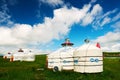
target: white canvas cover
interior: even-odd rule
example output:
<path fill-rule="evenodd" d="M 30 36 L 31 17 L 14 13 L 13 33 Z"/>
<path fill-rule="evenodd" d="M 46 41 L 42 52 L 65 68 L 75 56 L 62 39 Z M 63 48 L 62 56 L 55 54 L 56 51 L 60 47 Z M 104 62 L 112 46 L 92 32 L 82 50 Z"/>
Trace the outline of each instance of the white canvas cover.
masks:
<path fill-rule="evenodd" d="M 35 59 L 35 55 L 34 54 L 29 52 L 30 53 L 20 52 L 15 52 L 17 53 L 13 54 L 13 61 L 34 61 Z"/>
<path fill-rule="evenodd" d="M 73 60 L 73 53 L 74 49 L 71 47 L 65 47 L 61 48 L 58 50 L 48 55 L 48 68 L 54 68 L 56 65 L 59 69 L 59 70 L 63 69 L 64 70 L 70 70 L 74 69 L 74 68 L 73 64 L 74 66 Z"/>
<path fill-rule="evenodd" d="M 3 58 L 5 58 L 10 59 L 12 54 L 13 53 L 8 54 L 8 53 L 4 55 Z"/>
<path fill-rule="evenodd" d="M 100 48 L 96 47 L 96 45 L 92 44 L 88 43 L 90 44 L 85 44 L 80 47 L 74 51 L 74 66 L 75 64 L 74 69 L 75 72 L 88 73 L 93 73 L 102 72 L 103 70 L 103 57 L 102 52 Z"/>

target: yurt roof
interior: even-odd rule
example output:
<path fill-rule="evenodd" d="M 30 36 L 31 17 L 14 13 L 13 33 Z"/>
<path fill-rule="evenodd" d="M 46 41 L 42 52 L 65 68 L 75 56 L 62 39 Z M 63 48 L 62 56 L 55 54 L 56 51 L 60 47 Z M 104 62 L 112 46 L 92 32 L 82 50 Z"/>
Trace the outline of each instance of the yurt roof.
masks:
<path fill-rule="evenodd" d="M 95 46 L 97 45 L 92 44 L 88 43 L 90 44 L 84 44 L 77 49 L 79 50 L 81 50 L 92 49 L 90 50 L 95 49 L 101 49 Z"/>
<path fill-rule="evenodd" d="M 55 50 L 55 54 L 57 52 L 66 52 L 73 51 L 73 48 L 71 47 L 65 47 L 61 48 L 56 51 Z"/>
<path fill-rule="evenodd" d="M 74 48 L 70 47 L 63 47 L 59 49 L 48 55 L 57 55 L 62 52 L 73 52 L 74 50 Z"/>

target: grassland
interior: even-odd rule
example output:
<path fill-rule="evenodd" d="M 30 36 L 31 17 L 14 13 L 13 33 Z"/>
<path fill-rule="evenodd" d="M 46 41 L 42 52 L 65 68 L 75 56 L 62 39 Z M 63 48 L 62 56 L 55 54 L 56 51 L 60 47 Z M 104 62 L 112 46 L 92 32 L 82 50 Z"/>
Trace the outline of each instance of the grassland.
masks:
<path fill-rule="evenodd" d="M 1 56 L 0 59 L 0 80 L 120 80 L 120 58 L 116 59 L 104 59 L 104 72 L 95 74 L 83 74 L 71 71 L 54 72 L 52 70 L 48 70 L 46 67 L 46 61 L 45 63 L 46 59 L 45 61 L 46 58 L 45 57 L 47 56 L 43 55 L 39 55 L 41 56 L 36 56 L 36 58 L 35 62 L 9 62 L 8 60 L 4 60 Z"/>

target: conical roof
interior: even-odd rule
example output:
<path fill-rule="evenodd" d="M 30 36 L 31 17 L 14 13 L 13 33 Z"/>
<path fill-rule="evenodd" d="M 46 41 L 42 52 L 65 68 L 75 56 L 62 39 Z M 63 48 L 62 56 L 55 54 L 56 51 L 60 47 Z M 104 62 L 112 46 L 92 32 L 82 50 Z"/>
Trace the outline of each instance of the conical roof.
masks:
<path fill-rule="evenodd" d="M 89 49 L 90 50 L 97 49 L 101 49 L 96 46 L 96 45 L 88 43 L 89 44 L 84 44 L 77 49 L 80 50 L 84 50 Z"/>

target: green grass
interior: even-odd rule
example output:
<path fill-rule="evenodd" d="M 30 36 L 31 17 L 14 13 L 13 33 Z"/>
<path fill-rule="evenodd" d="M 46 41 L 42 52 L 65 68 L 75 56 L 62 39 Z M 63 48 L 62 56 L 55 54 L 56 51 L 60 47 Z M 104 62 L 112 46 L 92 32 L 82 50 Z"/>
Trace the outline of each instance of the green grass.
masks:
<path fill-rule="evenodd" d="M 67 71 L 55 72 L 51 71 L 53 70 L 48 70 L 46 67 L 46 56 L 44 55 L 39 55 L 41 56 L 36 56 L 36 60 L 33 62 L 9 62 L 8 60 L 4 60 L 1 56 L 0 59 L 0 80 L 120 80 L 120 59 L 104 59 L 104 72 L 100 73 L 88 74 L 84 74 L 71 71 Z"/>

